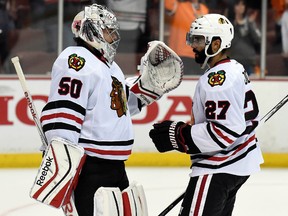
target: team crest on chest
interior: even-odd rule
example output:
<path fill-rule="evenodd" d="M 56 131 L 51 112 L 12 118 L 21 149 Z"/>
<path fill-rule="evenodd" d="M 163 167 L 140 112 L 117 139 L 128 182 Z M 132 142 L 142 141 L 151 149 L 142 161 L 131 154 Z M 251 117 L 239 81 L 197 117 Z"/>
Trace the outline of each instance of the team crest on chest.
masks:
<path fill-rule="evenodd" d="M 226 72 L 223 70 L 221 70 L 217 72 L 212 72 L 208 74 L 208 84 L 212 87 L 217 86 L 219 86 L 217 85 L 222 86 L 226 78 Z"/>
<path fill-rule="evenodd" d="M 79 56 L 78 55 L 74 53 L 75 54 L 70 55 L 68 59 L 68 66 L 69 68 L 73 68 L 74 70 L 78 71 L 84 67 L 86 61 L 83 57 Z"/>
<path fill-rule="evenodd" d="M 111 104 L 110 108 L 113 110 L 116 110 L 118 117 L 120 117 L 124 115 L 126 115 L 127 109 L 127 101 L 125 93 L 123 87 L 122 83 L 116 78 L 112 76 L 111 75 L 112 81 L 112 89 L 110 94 L 111 100 Z"/>

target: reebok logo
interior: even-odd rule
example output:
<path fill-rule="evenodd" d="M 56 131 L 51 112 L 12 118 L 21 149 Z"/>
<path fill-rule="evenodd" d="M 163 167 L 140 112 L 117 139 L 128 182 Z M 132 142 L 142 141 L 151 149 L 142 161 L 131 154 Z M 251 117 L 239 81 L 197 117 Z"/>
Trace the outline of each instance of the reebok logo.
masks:
<path fill-rule="evenodd" d="M 43 186 L 43 184 L 47 175 L 48 171 L 49 171 L 49 167 L 50 167 L 53 161 L 53 157 L 52 159 L 49 155 L 46 159 L 46 161 L 43 168 L 43 165 L 40 172 L 41 172 L 41 174 L 39 178 L 36 182 L 37 185 L 42 186 Z"/>

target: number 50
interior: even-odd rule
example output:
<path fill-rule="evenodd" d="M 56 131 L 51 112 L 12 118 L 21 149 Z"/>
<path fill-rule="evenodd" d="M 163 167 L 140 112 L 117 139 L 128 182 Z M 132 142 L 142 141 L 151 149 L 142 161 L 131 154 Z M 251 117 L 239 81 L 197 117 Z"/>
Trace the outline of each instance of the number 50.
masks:
<path fill-rule="evenodd" d="M 71 79 L 71 77 L 63 77 L 59 83 L 59 87 L 58 92 L 60 95 L 64 95 L 71 94 L 69 95 L 73 98 L 79 98 L 80 94 L 83 84 L 80 80 L 76 79 Z"/>

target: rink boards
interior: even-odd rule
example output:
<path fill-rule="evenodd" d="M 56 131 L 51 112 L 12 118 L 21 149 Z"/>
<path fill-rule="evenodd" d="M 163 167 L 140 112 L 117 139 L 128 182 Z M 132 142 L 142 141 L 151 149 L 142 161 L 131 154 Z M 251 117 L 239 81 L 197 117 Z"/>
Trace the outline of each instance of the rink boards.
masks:
<path fill-rule="evenodd" d="M 31 167 L 38 166 L 41 160 L 41 156 L 38 150 L 41 144 L 39 136 L 32 120 L 19 82 L 17 77 L 0 77 L 0 128 L 1 133 L 0 150 L 0 167 Z M 168 94 L 163 96 L 160 101 L 153 103 L 150 107 L 146 108 L 139 114 L 133 117 L 133 121 L 135 134 L 135 143 L 133 148 L 133 152 L 126 164 L 132 166 L 190 166 L 189 156 L 175 152 L 162 154 L 158 153 L 150 139 L 148 134 L 154 122 L 161 121 L 165 119 L 189 121 L 190 117 L 192 99 L 197 80 L 193 78 L 185 78 L 179 87 Z M 287 131 L 288 109 L 288 105 L 286 105 L 261 128 L 257 132 L 257 136 L 261 144 L 265 162 L 264 166 L 273 166 L 288 167 L 288 135 Z M 288 94 L 288 79 L 273 78 L 264 80 L 252 80 L 256 96 L 258 100 L 261 115 L 265 114 L 281 100 L 284 96 Z M 27 77 L 28 86 L 39 114 L 48 97 L 50 80 L 48 77 Z"/>

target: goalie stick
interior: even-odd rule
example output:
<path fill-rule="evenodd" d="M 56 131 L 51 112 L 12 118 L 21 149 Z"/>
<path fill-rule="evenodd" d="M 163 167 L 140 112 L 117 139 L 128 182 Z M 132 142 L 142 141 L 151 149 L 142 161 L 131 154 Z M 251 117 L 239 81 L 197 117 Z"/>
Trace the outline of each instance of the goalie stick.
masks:
<path fill-rule="evenodd" d="M 262 125 L 266 122 L 281 108 L 287 103 L 288 99 L 288 94 L 279 102 L 269 111 L 262 117 L 257 127 L 261 126 Z M 184 192 L 179 196 L 168 206 L 157 216 L 165 216 L 169 212 L 184 198 L 185 194 L 185 192 Z"/>
<path fill-rule="evenodd" d="M 32 96 L 29 91 L 27 86 L 26 81 L 18 56 L 11 58 L 11 60 L 15 68 L 18 77 L 22 87 L 27 103 L 28 106 L 34 122 L 36 126 L 42 142 L 46 147 L 48 146 L 48 142 L 43 131 L 37 112 L 37 111 L 33 102 Z M 62 206 L 63 213 L 67 216 L 78 216 L 78 214 L 72 196 L 71 196 L 70 200 L 67 204 Z"/>

